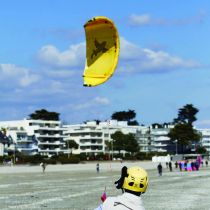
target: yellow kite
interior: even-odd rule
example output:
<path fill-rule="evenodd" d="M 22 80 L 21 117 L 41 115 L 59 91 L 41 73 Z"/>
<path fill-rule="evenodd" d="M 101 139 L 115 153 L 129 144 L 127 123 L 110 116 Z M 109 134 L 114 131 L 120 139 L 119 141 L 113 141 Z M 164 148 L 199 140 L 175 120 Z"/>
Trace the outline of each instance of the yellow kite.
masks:
<path fill-rule="evenodd" d="M 105 82 L 111 77 L 114 72 L 118 62 L 119 52 L 119 38 L 117 30 L 114 24 L 111 20 L 106 17 L 98 16 L 88 21 L 84 26 L 85 31 L 86 35 L 86 65 L 84 71 L 84 86 L 89 86 L 87 87 L 95 86 L 99 85 Z"/>

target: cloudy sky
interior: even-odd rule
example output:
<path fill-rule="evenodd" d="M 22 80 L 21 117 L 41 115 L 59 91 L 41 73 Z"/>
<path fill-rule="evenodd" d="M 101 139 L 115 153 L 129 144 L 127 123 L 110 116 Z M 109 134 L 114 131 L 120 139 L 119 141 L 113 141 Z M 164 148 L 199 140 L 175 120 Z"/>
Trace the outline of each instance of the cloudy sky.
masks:
<path fill-rule="evenodd" d="M 156 1 L 140 0 L 127 1 L 115 0 L 96 1 L 92 0 L 87 1 L 83 0 L 21 0 L 17 1 L 9 0 L 0 2 L 0 116 L 0 120 L 14 120 L 26 118 L 30 113 L 42 108 L 60 113 L 61 120 L 72 124 L 94 119 L 105 120 L 109 119 L 114 111 L 135 110 L 137 114 L 137 119 L 140 124 L 145 124 L 170 122 L 177 117 L 178 109 L 187 104 L 192 104 L 199 109 L 196 125 L 202 128 L 210 128 L 210 43 L 209 39 L 210 29 L 210 4 L 209 0 L 197 1 L 157 0 Z M 85 64 L 86 49 L 84 27 L 85 22 L 95 16 L 106 16 L 112 19 L 117 27 L 120 37 L 120 53 L 118 66 L 113 77 L 104 84 L 93 88 L 83 87 L 83 72 Z"/>

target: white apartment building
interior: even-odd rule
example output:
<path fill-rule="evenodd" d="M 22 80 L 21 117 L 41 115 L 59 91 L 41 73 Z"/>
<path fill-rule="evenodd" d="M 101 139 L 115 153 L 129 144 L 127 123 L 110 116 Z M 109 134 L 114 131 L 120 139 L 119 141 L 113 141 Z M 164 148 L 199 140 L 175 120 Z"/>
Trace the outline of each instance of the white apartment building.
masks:
<path fill-rule="evenodd" d="M 199 129 L 199 131 L 200 131 L 202 135 L 202 139 L 201 143 L 203 147 L 205 147 L 208 152 L 209 156 L 210 154 L 210 129 Z"/>
<path fill-rule="evenodd" d="M 41 155 L 44 155 L 49 157 L 56 154 L 60 154 L 66 151 L 65 147 L 64 136 L 63 134 L 64 128 L 60 127 L 62 126 L 60 121 L 33 120 L 31 119 L 23 119 L 25 120 L 9 121 L 4 121 L 0 122 L 0 128 L 5 128 L 9 134 L 14 139 L 16 149 L 22 152 L 28 152 L 28 154 L 32 155 L 37 153 Z"/>
<path fill-rule="evenodd" d="M 138 143 L 140 147 L 140 151 L 143 152 L 147 153 L 151 151 L 152 151 L 152 144 L 151 140 L 150 127 L 144 126 L 139 127 L 136 131 L 136 138 Z"/>
<path fill-rule="evenodd" d="M 12 146 L 13 150 L 19 151 L 20 152 L 26 155 L 33 155 L 38 154 L 38 142 L 35 136 L 36 135 L 28 135 L 27 131 L 22 127 L 7 127 L 7 136 L 9 136 L 11 137 L 13 141 L 13 145 Z"/>
<path fill-rule="evenodd" d="M 95 121 L 87 122 L 86 124 L 70 125 L 66 125 L 64 126 L 66 130 L 65 133 L 68 136 L 64 139 L 67 141 L 69 140 L 73 140 L 79 145 L 79 149 L 73 150 L 73 153 L 76 154 L 84 153 L 88 155 L 92 154 L 96 155 L 100 153 L 110 153 L 113 151 L 108 151 L 108 149 L 105 142 L 108 141 L 112 142 L 111 135 L 117 131 L 120 131 L 125 134 L 131 133 L 136 134 L 138 130 L 142 129 L 144 127 L 142 126 L 129 126 L 128 127 L 127 122 L 114 120 L 109 120 L 111 121 L 101 122 L 98 125 Z M 144 144 L 146 144 L 145 141 Z"/>
<path fill-rule="evenodd" d="M 176 145 L 174 143 L 174 148 L 170 148 L 173 147 L 169 137 L 168 138 L 168 134 L 170 130 L 173 126 L 169 125 L 165 125 L 161 128 L 158 128 L 157 126 L 153 128 L 152 127 L 151 125 L 150 130 L 151 146 L 151 150 L 157 152 L 164 152 L 175 151 L 175 149 Z"/>
<path fill-rule="evenodd" d="M 16 150 L 28 155 L 41 154 L 49 157 L 56 154 L 69 153 L 71 152 L 67 147 L 66 141 L 73 140 L 79 145 L 79 149 L 73 150 L 74 154 L 84 153 L 88 155 L 92 154 L 96 155 L 100 153 L 107 153 L 111 154 L 113 152 L 108 150 L 105 142 L 108 141 L 112 142 L 111 135 L 117 131 L 121 131 L 125 134 L 131 133 L 135 134 L 137 141 L 139 144 L 141 152 L 175 152 L 177 144 L 169 140 L 168 133 L 173 126 L 171 125 L 164 125 L 162 128 L 149 126 L 130 126 L 125 122 L 113 120 L 102 122 L 98 124 L 94 121 L 83 124 L 71 125 L 66 125 L 62 126 L 60 121 L 33 120 L 25 119 L 23 120 L 11 121 L 4 121 L 0 122 L 0 129 L 6 129 L 7 135 L 11 137 L 14 143 L 15 144 L 11 146 Z M 198 129 L 202 134 L 202 138 L 201 143 L 207 150 L 210 154 L 210 129 Z"/>

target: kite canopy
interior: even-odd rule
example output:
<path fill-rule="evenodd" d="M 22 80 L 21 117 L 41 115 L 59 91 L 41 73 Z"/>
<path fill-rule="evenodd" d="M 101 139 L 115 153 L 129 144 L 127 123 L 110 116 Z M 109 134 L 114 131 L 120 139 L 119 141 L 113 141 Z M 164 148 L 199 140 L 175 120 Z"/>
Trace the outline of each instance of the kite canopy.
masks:
<path fill-rule="evenodd" d="M 86 65 L 84 71 L 84 86 L 96 86 L 101 84 L 107 81 L 111 77 L 114 72 L 118 62 L 119 50 L 119 38 L 117 30 L 114 24 L 111 20 L 106 17 L 98 16 L 88 21 L 84 26 L 85 31 L 86 35 Z"/>

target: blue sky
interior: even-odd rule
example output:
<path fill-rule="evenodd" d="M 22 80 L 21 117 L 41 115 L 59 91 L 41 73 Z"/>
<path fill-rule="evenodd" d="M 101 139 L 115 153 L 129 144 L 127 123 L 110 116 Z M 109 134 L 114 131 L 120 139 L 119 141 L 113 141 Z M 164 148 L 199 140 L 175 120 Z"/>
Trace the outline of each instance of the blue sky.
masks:
<path fill-rule="evenodd" d="M 10 0 L 2 1 L 0 3 L 0 90 L 0 120 L 10 120 L 23 119 L 36 110 L 42 108 L 60 113 L 62 121 L 70 123 L 80 123 L 84 121 L 96 119 L 103 120 L 109 119 L 114 112 L 132 109 L 136 111 L 138 123 L 143 124 L 170 122 L 177 117 L 178 109 L 187 104 L 192 104 L 199 109 L 196 126 L 204 128 L 210 127 L 210 44 L 209 40 L 210 28 L 210 1 L 196 1 L 158 0 L 154 1 L 142 0 L 125 1 L 115 0 L 98 1 L 92 0 L 87 1 L 55 0 L 38 0 L 34 1 L 22 0 L 16 1 Z M 106 16 L 112 19 L 117 27 L 120 37 L 120 44 L 121 48 L 118 66 L 113 77 L 104 84 L 93 88 L 83 87 L 83 80 L 82 76 L 85 64 L 85 34 L 83 26 L 85 22 L 95 16 Z"/>

